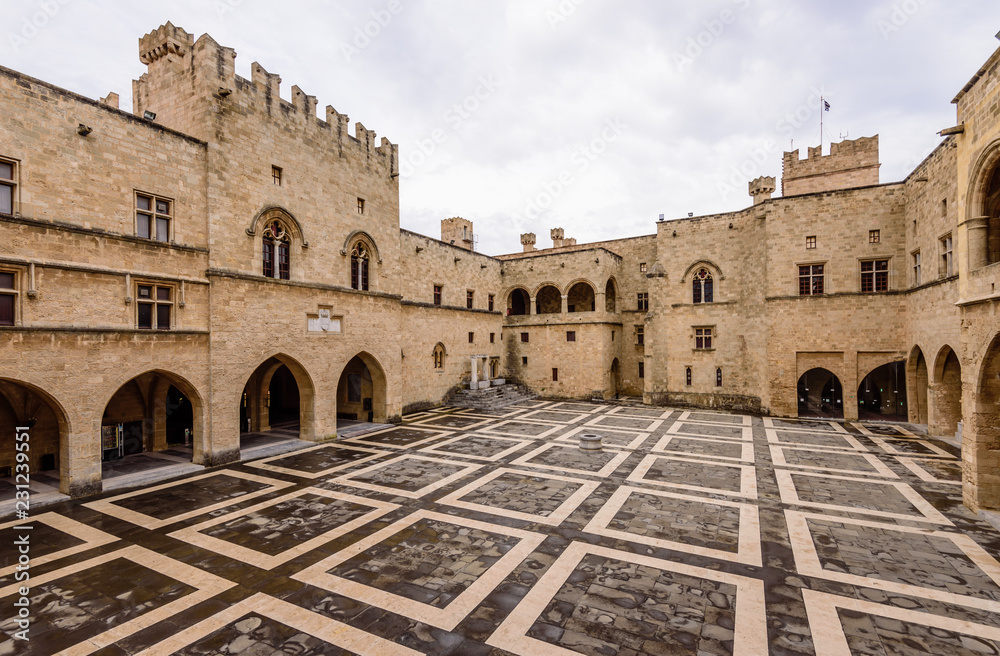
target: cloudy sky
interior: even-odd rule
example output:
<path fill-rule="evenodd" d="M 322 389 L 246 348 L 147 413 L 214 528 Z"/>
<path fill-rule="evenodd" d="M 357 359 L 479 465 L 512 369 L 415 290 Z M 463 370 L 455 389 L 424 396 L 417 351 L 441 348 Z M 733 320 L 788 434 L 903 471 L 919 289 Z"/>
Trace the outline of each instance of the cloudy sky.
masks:
<path fill-rule="evenodd" d="M 254 60 L 282 78 L 282 95 L 288 99 L 293 84 L 401 146 L 401 226 L 438 237 L 440 219 L 459 215 L 474 221 L 479 250 L 492 255 L 520 250 L 519 233 L 537 232 L 540 247 L 549 246 L 548 229 L 559 226 L 582 242 L 654 233 L 658 214 L 671 218 L 733 210 L 748 206 L 747 181 L 760 175 L 780 175 L 782 151 L 819 145 L 819 94 L 829 101 L 824 141 L 881 134 L 882 182 L 902 180 L 939 142 L 936 132 L 956 122 L 951 99 L 999 45 L 1000 4 L 981 0 L 844 0 L 836 3 L 768 0 L 628 0 L 319 0 L 283 3 L 259 0 L 176 0 L 170 3 L 70 0 L 3 0 L 7 34 L 0 44 L 0 64 L 94 98 L 116 90 L 124 108 L 131 108 L 131 80 L 144 72 L 137 55 L 137 37 L 169 20 L 195 34 L 207 33 L 238 52 L 237 73 L 247 77 Z"/>

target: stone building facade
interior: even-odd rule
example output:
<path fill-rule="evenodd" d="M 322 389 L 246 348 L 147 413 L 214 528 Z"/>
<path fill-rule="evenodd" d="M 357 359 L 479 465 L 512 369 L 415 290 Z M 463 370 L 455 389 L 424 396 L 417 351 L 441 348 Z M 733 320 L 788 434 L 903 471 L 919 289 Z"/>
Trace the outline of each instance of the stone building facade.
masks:
<path fill-rule="evenodd" d="M 235 74 L 235 51 L 167 23 L 140 39 L 140 57 L 148 71 L 133 84 L 134 111 L 121 111 L 114 93 L 97 102 L 7 69 L 0 69 L 0 221 L 6 236 L 0 244 L 0 432 L 11 437 L 15 426 L 32 426 L 31 469 L 49 472 L 63 493 L 78 496 L 99 492 L 110 443 L 122 454 L 160 451 L 184 442 L 196 464 L 215 465 L 240 459 L 241 436 L 293 424 L 305 440 L 335 438 L 339 420 L 394 422 L 405 412 L 435 406 L 471 377 L 471 361 L 485 363 L 489 377 L 513 379 L 546 396 L 577 398 L 635 396 L 650 404 L 725 408 L 778 415 L 880 418 L 926 424 L 933 435 L 953 436 L 962 424 L 966 503 L 973 508 L 1000 508 L 1000 216 L 1000 128 L 995 54 L 956 98 L 958 121 L 935 150 L 903 182 L 880 183 L 877 136 L 783 156 L 782 196 L 769 176 L 749 183 L 753 204 L 738 212 L 655 222 L 655 234 L 583 245 L 554 228 L 551 248 L 538 249 L 536 234 L 522 234 L 523 252 L 493 258 L 476 252 L 472 222 L 456 217 L 443 220 L 440 240 L 399 229 L 399 149 L 329 106 L 319 119 L 316 99 L 293 85 L 289 101 L 280 97 L 280 78 L 254 62 L 249 80 Z M 2 439 L 0 471 L 15 464 L 13 439 Z"/>

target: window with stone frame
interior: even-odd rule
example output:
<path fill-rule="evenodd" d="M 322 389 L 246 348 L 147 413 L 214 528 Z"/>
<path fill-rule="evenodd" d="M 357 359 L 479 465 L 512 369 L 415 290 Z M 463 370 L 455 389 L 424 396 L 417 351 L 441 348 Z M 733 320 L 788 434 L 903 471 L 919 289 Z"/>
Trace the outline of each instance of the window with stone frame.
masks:
<path fill-rule="evenodd" d="M 433 361 L 434 370 L 444 370 L 445 350 L 443 344 L 439 343 L 434 348 L 432 353 Z"/>
<path fill-rule="evenodd" d="M 442 292 L 443 290 L 441 285 L 433 285 L 433 304 L 438 306 L 442 305 Z"/>
<path fill-rule="evenodd" d="M 953 241 L 952 234 L 948 234 L 939 240 L 940 258 L 939 277 L 950 277 L 954 275 L 953 258 Z"/>
<path fill-rule="evenodd" d="M 885 292 L 889 290 L 889 260 L 871 260 L 860 262 L 861 282 L 861 293 L 868 293 Z"/>
<path fill-rule="evenodd" d="M 576 332 L 574 331 L 567 331 L 566 336 L 567 342 L 576 342 Z"/>
<path fill-rule="evenodd" d="M 716 387 L 723 387 L 723 373 L 721 368 L 717 368 L 716 373 Z"/>
<path fill-rule="evenodd" d="M 644 362 L 639 360 L 638 365 L 638 378 L 640 379 L 644 379 Z"/>
<path fill-rule="evenodd" d="M 265 226 L 262 236 L 262 273 L 264 277 L 283 280 L 290 280 L 290 233 L 282 222 L 277 220 L 272 220 Z"/>
<path fill-rule="evenodd" d="M 707 268 L 700 268 L 694 275 L 692 284 L 693 288 L 693 304 L 714 303 L 714 286 L 713 277 Z"/>
<path fill-rule="evenodd" d="M 488 311 L 492 312 L 494 311 L 495 303 L 495 295 L 489 293 L 488 298 Z"/>
<path fill-rule="evenodd" d="M 799 265 L 799 296 L 820 295 L 825 294 L 824 289 L 825 265 L 821 264 L 815 264 L 811 265 Z"/>
<path fill-rule="evenodd" d="M 170 241 L 173 201 L 169 199 L 149 194 L 135 192 L 135 230 L 138 237 L 166 243 Z"/>
<path fill-rule="evenodd" d="M 467 309 L 474 309 L 474 291 L 468 290 L 467 293 Z"/>
<path fill-rule="evenodd" d="M 17 280 L 17 274 L 13 271 L 0 271 L 0 326 L 14 326 L 16 323 L 16 316 L 18 296 L 18 291 L 16 286 Z"/>
<path fill-rule="evenodd" d="M 687 367 L 685 372 L 686 386 L 691 386 L 692 384 L 692 369 L 691 367 Z"/>
<path fill-rule="evenodd" d="M 143 330 L 171 330 L 175 290 L 173 285 L 148 283 L 137 283 L 136 290 L 136 328 Z"/>
<path fill-rule="evenodd" d="M 695 347 L 696 350 L 713 350 L 713 345 L 714 327 L 694 327 Z"/>
<path fill-rule="evenodd" d="M 649 293 L 638 293 L 637 298 L 638 301 L 637 306 L 638 311 L 649 311 Z"/>
<path fill-rule="evenodd" d="M 17 190 L 17 163 L 11 160 L 0 160 L 0 214 L 14 215 L 16 210 Z"/>
<path fill-rule="evenodd" d="M 912 261 L 913 281 L 913 286 L 921 286 L 922 274 L 921 253 L 919 249 L 911 254 Z"/>
<path fill-rule="evenodd" d="M 365 291 L 369 291 L 370 269 L 370 252 L 368 247 L 364 242 L 358 241 L 351 250 L 351 288 L 356 290 Z"/>
<path fill-rule="evenodd" d="M 817 236 L 806 236 L 806 250 L 813 250 L 817 248 Z"/>
<path fill-rule="evenodd" d="M 880 230 L 869 230 L 869 244 L 875 244 L 880 243 Z"/>
<path fill-rule="evenodd" d="M 644 346 L 644 326 L 635 326 L 635 337 L 637 346 Z"/>

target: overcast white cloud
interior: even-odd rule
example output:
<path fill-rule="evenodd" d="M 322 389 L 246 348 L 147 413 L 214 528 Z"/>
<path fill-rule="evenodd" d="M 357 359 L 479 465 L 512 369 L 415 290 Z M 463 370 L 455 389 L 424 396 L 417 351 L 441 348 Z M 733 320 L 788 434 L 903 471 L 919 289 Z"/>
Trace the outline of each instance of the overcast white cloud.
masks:
<path fill-rule="evenodd" d="M 136 47 L 138 37 L 168 20 L 198 35 L 206 33 L 238 51 L 237 72 L 248 77 L 251 61 L 282 76 L 284 97 L 294 84 L 400 145 L 404 168 L 401 184 L 401 226 L 437 237 L 441 218 L 460 215 L 475 221 L 480 250 L 491 254 L 518 251 L 520 232 L 537 232 L 540 246 L 548 244 L 548 228 L 559 226 L 582 242 L 652 233 L 660 212 L 669 218 L 739 209 L 749 204 L 746 181 L 758 175 L 780 175 L 782 151 L 820 143 L 815 92 L 821 90 L 833 107 L 826 117 L 826 141 L 881 134 L 882 182 L 899 181 L 939 143 L 936 132 L 955 122 L 951 99 L 999 44 L 992 36 L 1000 26 L 1000 5 L 971 0 L 850 0 L 834 3 L 751 0 L 676 1 L 672 0 L 315 0 L 282 4 L 253 0 L 186 0 L 165 4 L 76 0 L 5 1 L 6 33 L 0 46 L 1 64 L 94 98 L 116 90 L 131 107 L 130 80 L 143 73 Z"/>

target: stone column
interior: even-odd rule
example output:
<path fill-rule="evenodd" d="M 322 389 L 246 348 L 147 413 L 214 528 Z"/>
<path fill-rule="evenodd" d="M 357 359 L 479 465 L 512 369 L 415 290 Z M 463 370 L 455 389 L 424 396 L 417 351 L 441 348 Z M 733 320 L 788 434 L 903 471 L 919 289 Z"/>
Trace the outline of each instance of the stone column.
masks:
<path fill-rule="evenodd" d="M 974 270 L 985 266 L 989 263 L 988 256 L 988 235 L 989 217 L 984 216 L 971 219 L 966 222 L 968 253 L 969 269 Z"/>
<path fill-rule="evenodd" d="M 488 386 L 490 385 L 490 381 L 489 360 L 488 356 L 482 356 L 482 374 L 483 382 Z"/>
<path fill-rule="evenodd" d="M 478 389 L 478 362 L 476 356 L 471 356 L 471 372 L 470 389 L 473 390 Z"/>
<path fill-rule="evenodd" d="M 562 314 L 568 314 L 568 295 L 561 295 L 561 310 Z"/>
<path fill-rule="evenodd" d="M 528 315 L 538 315 L 537 306 L 537 301 L 536 297 L 532 296 L 529 299 L 529 306 L 527 310 Z"/>

